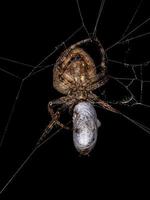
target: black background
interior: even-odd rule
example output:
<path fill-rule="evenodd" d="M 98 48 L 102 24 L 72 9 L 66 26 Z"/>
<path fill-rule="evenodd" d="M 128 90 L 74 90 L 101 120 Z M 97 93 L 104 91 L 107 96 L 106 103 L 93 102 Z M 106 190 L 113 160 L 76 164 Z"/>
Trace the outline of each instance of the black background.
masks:
<path fill-rule="evenodd" d="M 149 135 L 122 117 L 104 110 L 97 108 L 97 113 L 102 125 L 99 130 L 98 142 L 95 148 L 89 157 L 80 157 L 73 146 L 72 137 L 72 133 L 67 131 L 62 131 L 46 144 L 38 150 L 4 192 L 3 196 L 10 198 L 18 196 L 21 200 L 23 195 L 32 196 L 44 195 L 42 199 L 56 199 L 59 194 L 62 198 L 69 197 L 78 197 L 85 194 L 92 195 L 98 194 L 99 198 L 103 193 L 106 195 L 110 193 L 117 195 L 120 188 L 124 192 L 130 190 L 136 184 L 141 185 L 140 179 L 142 178 L 142 184 L 148 179 L 149 169 L 149 156 L 150 140 Z M 0 56 L 24 62 L 35 66 L 57 46 L 66 40 L 75 30 L 81 26 L 81 22 L 77 7 L 75 0 L 65 1 L 37 2 L 16 2 L 16 4 L 8 2 L 0 6 L 0 22 L 1 26 L 0 35 Z M 2 167 L 0 171 L 1 175 L 1 187 L 3 186 L 31 151 L 43 130 L 50 119 L 47 113 L 47 105 L 48 101 L 62 95 L 55 92 L 52 86 L 52 69 L 46 69 L 26 81 L 23 87 L 11 122 L 2 147 L 0 162 Z M 128 23 L 138 3 L 138 0 L 130 1 L 112 1 L 106 2 L 98 28 L 97 35 L 105 49 L 120 38 Z M 0 116 L 0 131 L 3 132 L 12 105 L 20 82 L 14 78 L 0 72 L 1 111 Z M 108 58 L 113 58 L 117 60 L 122 60 L 127 57 L 130 62 L 135 63 L 139 63 L 149 59 L 149 36 L 141 40 L 137 40 L 130 44 L 131 51 L 126 55 L 127 45 L 121 46 L 121 48 L 113 51 L 108 54 Z M 98 9 L 100 5 L 100 1 L 82 1 L 81 6 L 86 25 L 90 33 L 93 31 L 94 26 L 97 16 Z M 28 68 L 10 63 L 1 61 L 1 67 L 22 76 L 28 73 Z M 137 114 L 144 123 L 148 122 L 149 109 L 136 109 L 126 112 L 129 116 L 138 117 Z M 134 27 L 149 17 L 147 1 L 144 1 L 140 11 L 134 23 Z M 79 33 L 65 43 L 67 47 L 76 42 L 87 37 L 83 28 Z M 52 55 L 44 65 L 53 64 L 64 48 L 63 46 Z M 137 35 L 148 31 L 149 24 L 147 24 L 134 34 Z M 147 85 L 144 95 L 145 100 L 149 99 L 149 89 Z"/>

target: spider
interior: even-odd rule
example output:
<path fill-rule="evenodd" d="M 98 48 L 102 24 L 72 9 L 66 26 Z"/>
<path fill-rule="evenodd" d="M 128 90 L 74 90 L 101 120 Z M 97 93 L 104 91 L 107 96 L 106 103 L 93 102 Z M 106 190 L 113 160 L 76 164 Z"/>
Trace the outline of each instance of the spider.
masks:
<path fill-rule="evenodd" d="M 78 42 L 72 45 L 63 52 L 58 59 L 53 69 L 53 87 L 59 92 L 66 96 L 63 96 L 55 100 L 50 101 L 48 104 L 48 111 L 52 119 L 51 120 L 38 141 L 36 145 L 40 145 L 49 135 L 50 131 L 56 123 L 62 128 L 69 129 L 71 128 L 60 122 L 60 112 L 61 108 L 66 107 L 70 110 L 74 112 L 73 120 L 79 113 L 77 105 L 81 106 L 81 110 L 84 109 L 81 105 L 82 102 L 86 106 L 90 106 L 97 104 L 105 109 L 113 112 L 118 113 L 118 111 L 106 102 L 100 99 L 93 91 L 105 85 L 109 79 L 109 75 L 108 75 L 106 63 L 107 61 L 106 57 L 105 52 L 100 42 L 97 38 L 89 38 Z M 97 72 L 97 68 L 91 56 L 81 46 L 89 44 L 94 43 L 98 47 L 99 53 L 100 58 L 101 56 L 101 62 L 99 66 L 99 72 Z M 75 142 L 74 143 L 76 147 L 80 154 L 87 155 L 91 150 L 94 146 L 95 142 L 91 143 L 95 139 L 93 131 L 93 136 L 89 138 L 86 138 L 87 140 L 82 148 Z M 54 106 L 60 106 L 59 110 L 54 113 Z M 85 116 L 81 117 L 88 117 L 86 108 L 85 111 Z M 80 130 L 75 130 L 73 126 L 73 132 L 77 132 Z M 93 120 L 91 116 L 88 123 L 89 123 Z M 93 110 L 94 115 L 95 117 L 95 112 L 92 107 L 89 107 Z M 99 122 L 96 126 L 99 127 Z"/>

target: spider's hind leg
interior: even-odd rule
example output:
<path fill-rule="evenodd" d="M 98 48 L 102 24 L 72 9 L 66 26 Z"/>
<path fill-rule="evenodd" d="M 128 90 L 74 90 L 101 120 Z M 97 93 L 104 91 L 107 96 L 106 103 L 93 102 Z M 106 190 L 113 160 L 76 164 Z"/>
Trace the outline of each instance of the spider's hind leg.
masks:
<path fill-rule="evenodd" d="M 103 108 L 103 109 L 108 110 L 115 113 L 119 113 L 119 111 L 118 110 L 114 108 L 106 102 L 102 100 L 96 95 L 92 93 L 90 95 L 90 100 L 94 101 L 95 104 L 97 104 Z"/>
<path fill-rule="evenodd" d="M 95 102 L 103 108 L 110 111 L 115 113 L 119 113 L 119 111 L 118 110 L 114 108 L 106 102 L 100 99 L 96 99 L 98 100 Z"/>

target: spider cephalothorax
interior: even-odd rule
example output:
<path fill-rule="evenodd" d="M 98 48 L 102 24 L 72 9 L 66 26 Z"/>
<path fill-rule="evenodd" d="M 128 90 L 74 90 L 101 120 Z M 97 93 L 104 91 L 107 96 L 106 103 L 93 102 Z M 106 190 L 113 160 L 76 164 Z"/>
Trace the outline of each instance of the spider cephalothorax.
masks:
<path fill-rule="evenodd" d="M 67 107 L 71 110 L 73 110 L 73 118 L 75 122 L 79 128 L 73 126 L 73 130 L 76 140 L 74 143 L 78 151 L 82 154 L 88 154 L 94 146 L 95 142 L 93 143 L 97 137 L 91 131 L 93 127 L 98 128 L 97 118 L 94 113 L 92 119 L 90 113 L 87 116 L 88 111 L 92 113 L 94 108 L 92 108 L 92 104 L 99 104 L 103 108 L 109 110 L 113 112 L 118 112 L 108 104 L 93 93 L 93 91 L 102 86 L 108 81 L 108 77 L 106 63 L 106 57 L 105 52 L 103 48 L 97 38 L 89 39 L 83 40 L 71 46 L 62 53 L 56 62 L 53 71 L 53 85 L 55 89 L 64 95 L 58 99 L 50 101 L 48 105 L 48 109 L 52 119 L 39 141 L 38 144 L 48 135 L 49 131 L 55 123 L 64 128 L 70 129 L 68 127 L 59 122 L 60 113 L 58 112 L 54 113 L 53 109 L 53 105 L 59 105 Z M 96 65 L 92 57 L 86 50 L 87 45 L 94 43 L 97 48 L 99 53 L 100 63 Z M 77 107 L 74 107 L 81 102 L 85 102 L 84 105 L 80 104 L 79 107 L 85 106 L 85 112 L 83 113 L 78 112 L 78 115 L 74 114 Z M 79 122 L 82 118 L 86 119 L 84 123 L 83 122 L 84 129 Z M 85 129 L 87 134 L 83 134 Z M 80 137 L 82 133 L 84 139 Z M 87 104 L 91 102 L 91 106 Z M 88 126 L 92 123 L 92 127 Z M 79 131 L 75 131 L 78 129 Z M 97 133 L 97 129 L 95 133 Z"/>
<path fill-rule="evenodd" d="M 94 41 L 97 42 L 99 46 L 101 61 L 100 65 L 98 67 L 102 70 L 98 73 L 94 62 L 90 55 L 80 46 L 83 44 L 88 43 L 92 43 L 92 39 L 88 39 L 77 43 L 73 45 L 63 52 L 62 54 L 57 61 L 54 67 L 53 74 L 53 84 L 54 88 L 63 94 L 67 95 L 67 102 L 70 99 L 69 103 L 72 100 L 90 100 L 91 96 L 91 91 L 95 90 L 96 88 L 100 87 L 106 83 L 108 79 L 107 72 L 107 68 L 105 64 L 105 56 L 103 48 L 97 40 Z"/>

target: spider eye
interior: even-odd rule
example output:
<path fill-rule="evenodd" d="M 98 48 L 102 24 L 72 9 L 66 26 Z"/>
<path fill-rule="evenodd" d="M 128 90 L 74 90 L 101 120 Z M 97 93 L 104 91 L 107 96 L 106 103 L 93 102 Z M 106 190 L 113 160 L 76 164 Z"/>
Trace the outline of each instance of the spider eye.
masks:
<path fill-rule="evenodd" d="M 80 55 L 76 55 L 73 59 L 74 61 L 78 61 L 82 58 L 81 57 Z"/>

